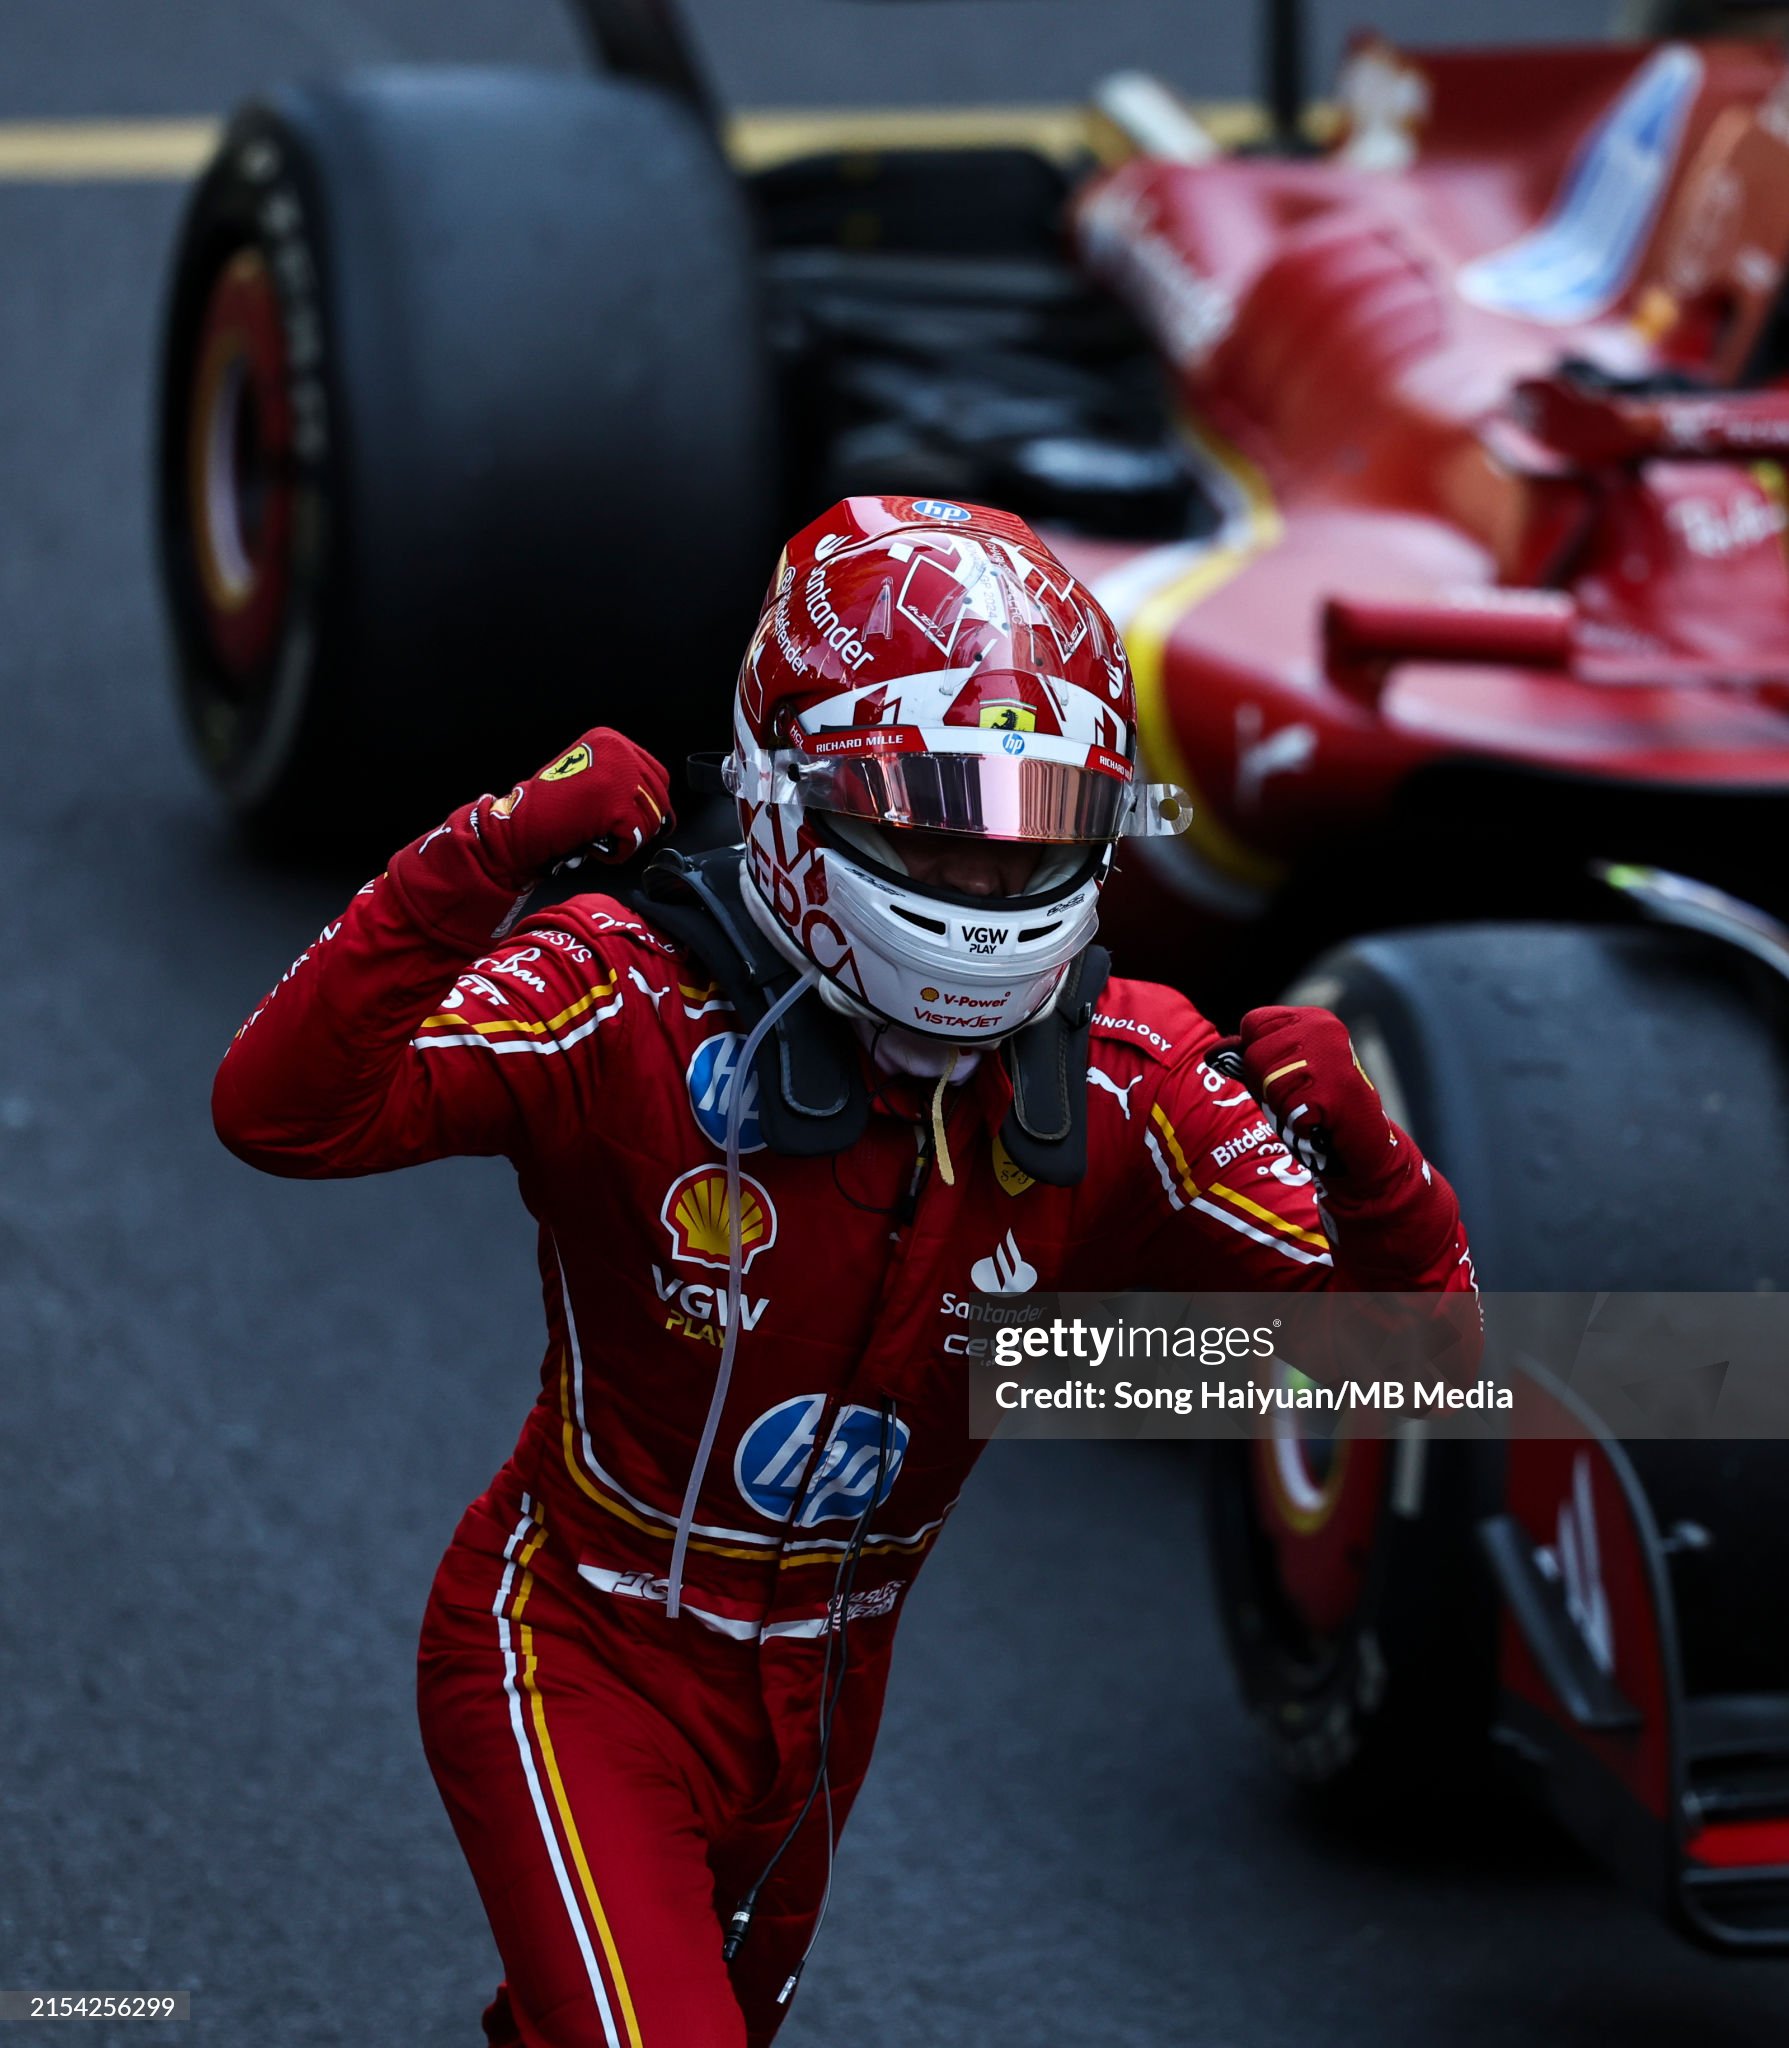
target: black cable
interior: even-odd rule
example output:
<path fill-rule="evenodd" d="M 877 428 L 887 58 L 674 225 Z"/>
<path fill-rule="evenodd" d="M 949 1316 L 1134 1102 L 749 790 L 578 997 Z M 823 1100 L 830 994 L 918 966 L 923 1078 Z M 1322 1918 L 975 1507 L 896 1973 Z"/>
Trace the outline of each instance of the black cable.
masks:
<path fill-rule="evenodd" d="M 833 1718 L 846 1674 L 848 1607 L 857 1564 L 881 1487 L 885 1465 L 890 1404 L 884 1401 L 876 1475 L 866 1507 L 858 1519 L 837 1570 L 826 1614 L 826 1645 L 821 1678 L 821 1733 L 817 1769 L 805 1800 L 782 1840 L 730 1919 L 723 1956 L 730 1961 L 743 1940 L 757 1897 L 782 1857 L 797 1836 L 826 1778 Z M 839 1671 L 836 1681 L 832 1679 L 833 1639 L 836 1632 L 839 1643 Z"/>
<path fill-rule="evenodd" d="M 835 1189 L 841 1198 L 854 1208 L 865 1213 L 886 1216 L 897 1215 L 901 1206 L 900 1202 L 884 1205 L 862 1200 L 850 1193 L 841 1180 L 838 1167 L 839 1154 L 833 1153 L 830 1159 L 832 1177 Z"/>
<path fill-rule="evenodd" d="M 848 1668 L 848 1617 L 850 1600 L 869 1522 L 880 1503 L 890 1444 L 893 1404 L 886 1396 L 882 1399 L 877 1462 L 870 1494 L 838 1566 L 826 1613 L 826 1644 L 820 1683 L 821 1711 L 819 1752 L 815 1774 L 801 1807 L 773 1853 L 729 1918 L 723 1944 L 723 1959 L 729 1963 L 735 1958 L 749 1931 L 758 1898 L 786 1851 L 792 1846 L 827 1779 L 833 1722 Z M 834 1632 L 838 1637 L 838 1676 L 832 1677 Z"/>
<path fill-rule="evenodd" d="M 916 1141 L 916 1158 L 908 1186 L 888 1205 L 875 1204 L 855 1197 L 844 1187 L 838 1171 L 838 1154 L 831 1155 L 831 1171 L 835 1189 L 847 1203 L 863 1212 L 893 1218 L 903 1224 L 911 1222 L 916 1211 L 918 1194 L 930 1159 L 931 1132 L 928 1124 L 920 1120 L 910 1120 L 909 1124 Z"/>
<path fill-rule="evenodd" d="M 882 1071 L 876 1062 L 875 1049 L 890 1027 L 887 1023 L 878 1023 L 874 1028 L 869 1050 L 867 1086 L 872 1104 L 915 1131 L 922 1167 L 929 1154 L 930 1128 L 924 1117 L 911 1115 L 890 1100 L 884 1091 L 879 1077 Z M 862 1212 L 894 1217 L 905 1223 L 913 1218 L 918 1179 L 890 1205 L 876 1204 L 856 1197 L 843 1185 L 839 1170 L 839 1153 L 830 1155 L 830 1170 L 836 1192 L 852 1207 Z"/>
<path fill-rule="evenodd" d="M 872 1103 L 898 1119 L 910 1122 L 918 1121 L 893 1103 L 884 1092 L 881 1078 L 885 1071 L 877 1060 L 877 1048 L 892 1026 L 886 1022 L 879 1022 L 874 1026 L 868 1051 L 869 1059 L 868 1090 Z"/>

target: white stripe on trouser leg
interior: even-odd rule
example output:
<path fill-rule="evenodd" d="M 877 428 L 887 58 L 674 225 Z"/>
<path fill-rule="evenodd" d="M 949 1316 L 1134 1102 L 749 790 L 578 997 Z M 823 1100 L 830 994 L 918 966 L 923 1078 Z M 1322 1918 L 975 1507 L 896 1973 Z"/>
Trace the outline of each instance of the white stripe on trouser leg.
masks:
<path fill-rule="evenodd" d="M 512 1623 L 505 1612 L 516 1573 L 516 1551 L 535 1528 L 531 1513 L 526 1513 L 505 1546 L 506 1569 L 493 1611 L 499 1622 L 499 1640 L 503 1653 L 511 1722 L 540 1829 L 582 1955 L 609 2048 L 621 2048 L 608 1996 L 578 1902 L 567 1872 L 538 1777 L 534 1757 L 528 1739 L 518 1685 Z M 528 1495 L 523 1495 L 524 1509 L 532 1508 Z"/>

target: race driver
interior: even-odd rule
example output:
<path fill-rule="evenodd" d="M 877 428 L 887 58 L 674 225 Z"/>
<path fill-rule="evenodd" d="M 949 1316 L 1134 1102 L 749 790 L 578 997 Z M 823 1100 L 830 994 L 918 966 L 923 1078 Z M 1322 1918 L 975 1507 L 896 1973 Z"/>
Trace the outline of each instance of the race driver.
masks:
<path fill-rule="evenodd" d="M 241 1159 L 283 1176 L 357 1175 L 463 1153 L 508 1156 L 538 1227 L 546 1336 L 539 1391 L 512 1457 L 461 1520 L 437 1575 L 422 1630 L 418 1695 L 425 1751 L 486 1907 L 507 1975 L 483 2022 L 488 2042 L 539 2048 L 732 2048 L 769 2042 L 787 2009 L 830 1888 L 831 1852 L 870 1759 L 899 1610 L 978 1453 L 967 1432 L 968 1361 L 996 1310 L 976 1297 L 1043 1289 L 1469 1289 L 1471 1271 L 1453 1193 L 1386 1117 L 1334 1016 L 1266 1008 L 1243 1020 L 1241 1083 L 1205 1060 L 1216 1031 L 1168 988 L 1114 979 L 1094 938 L 1098 898 L 1121 836 L 1170 827 L 1176 798 L 1139 780 L 1135 696 L 1122 643 L 1097 603 L 1020 520 L 976 506 L 860 497 L 835 506 L 786 548 L 738 678 L 726 778 L 744 842 L 691 861 L 661 853 L 632 903 L 588 893 L 523 916 L 532 889 L 565 861 L 629 855 L 672 823 L 666 771 L 618 732 L 597 728 L 505 797 L 480 796 L 399 853 L 320 936 L 238 1033 L 215 1083 L 216 1128 Z"/>

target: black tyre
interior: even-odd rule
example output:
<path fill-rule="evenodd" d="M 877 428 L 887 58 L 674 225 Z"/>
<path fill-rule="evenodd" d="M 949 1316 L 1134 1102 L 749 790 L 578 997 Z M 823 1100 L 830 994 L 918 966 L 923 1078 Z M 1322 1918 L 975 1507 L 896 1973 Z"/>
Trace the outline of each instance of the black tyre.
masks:
<path fill-rule="evenodd" d="M 1388 1106 L 1457 1188 L 1482 1283 L 1507 1289 L 1740 1288 L 1789 1283 L 1789 1193 L 1778 1165 L 1745 1177 L 1745 1201 L 1733 1202 L 1736 1161 L 1789 1159 L 1789 1067 L 1752 964 L 1715 943 L 1664 931 L 1485 926 L 1366 938 L 1325 955 L 1291 993 L 1342 1014 Z M 1242 1687 L 1290 1775 L 1343 1799 L 1412 1812 L 1438 1783 L 1458 1784 L 1483 1746 L 1494 1702 L 1494 1603 L 1472 1536 L 1478 1519 L 1499 1506 L 1501 1469 L 1496 1447 L 1457 1443 L 1326 1446 L 1293 1440 L 1221 1451 L 1208 1495 L 1220 1602 Z M 1756 1613 L 1732 1554 L 1743 1541 L 1733 1503 L 1779 1498 L 1782 1461 L 1775 1446 L 1633 1445 L 1662 1523 L 1685 1517 L 1734 1531 L 1718 1573 L 1700 1552 L 1679 1568 L 1703 1579 L 1683 1605 L 1685 1660 L 1694 1691 L 1758 1682 Z"/>
<path fill-rule="evenodd" d="M 1494 1603 L 1472 1541 L 1476 1521 L 1496 1508 L 1498 1468 L 1477 1444 L 1429 1441 L 1414 1433 L 1395 1440 L 1305 1438 L 1276 1418 L 1272 1435 L 1248 1444 L 1213 1444 L 1206 1491 L 1209 1547 L 1228 1647 L 1242 1694 L 1288 1778 L 1343 1816 L 1368 1815 L 1379 1825 L 1458 1818 L 1461 1790 L 1484 1751 L 1494 1699 Z M 1430 1807 L 1431 1794 L 1449 1792 L 1446 1804 Z"/>
<path fill-rule="evenodd" d="M 1368 938 L 1334 949 L 1300 979 L 1297 995 L 1343 1014 L 1389 1105 L 1457 1189 L 1482 1285 L 1508 1290 L 1743 1289 L 1789 1284 L 1789 1077 L 1782 1035 L 1770 1018 L 1768 976 L 1738 951 L 1692 934 L 1656 929 L 1535 925 L 1457 927 Z M 1736 1173 L 1745 1173 L 1744 1200 L 1733 1200 Z"/>
<path fill-rule="evenodd" d="M 413 72 L 284 91 L 237 116 L 188 207 L 175 258 L 161 374 L 157 525 L 181 701 L 203 762 L 235 811 L 253 826 L 305 841 L 349 831 L 388 843 L 462 796 L 522 774 L 582 726 L 608 718 L 670 758 L 720 730 L 726 693 L 775 551 L 774 403 L 750 222 L 740 191 L 693 110 L 634 81 L 493 72 Z"/>

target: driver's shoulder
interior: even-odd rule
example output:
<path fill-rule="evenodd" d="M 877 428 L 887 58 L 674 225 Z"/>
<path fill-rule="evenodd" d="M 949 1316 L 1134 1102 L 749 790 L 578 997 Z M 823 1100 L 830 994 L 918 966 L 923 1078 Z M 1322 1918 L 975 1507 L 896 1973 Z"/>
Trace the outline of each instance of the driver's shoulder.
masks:
<path fill-rule="evenodd" d="M 555 989 L 577 995 L 594 991 L 610 995 L 621 1006 L 648 1011 L 662 1037 L 684 1048 L 733 1019 L 734 1006 L 706 964 L 690 949 L 619 898 L 593 893 L 574 896 L 529 914 L 517 927 L 505 945 L 526 950 L 533 971 L 549 977 Z"/>
<path fill-rule="evenodd" d="M 1116 1058 L 1139 1071 L 1174 1067 L 1196 1058 L 1217 1041 L 1220 1034 L 1184 994 L 1163 984 L 1117 977 L 1107 983 L 1095 1005 L 1090 1028 L 1089 1058 Z"/>
<path fill-rule="evenodd" d="M 595 961 L 614 966 L 647 957 L 688 966 L 694 963 L 688 950 L 622 900 L 602 893 L 579 894 L 529 913 L 517 926 L 512 941 L 541 945 L 580 966 Z"/>

